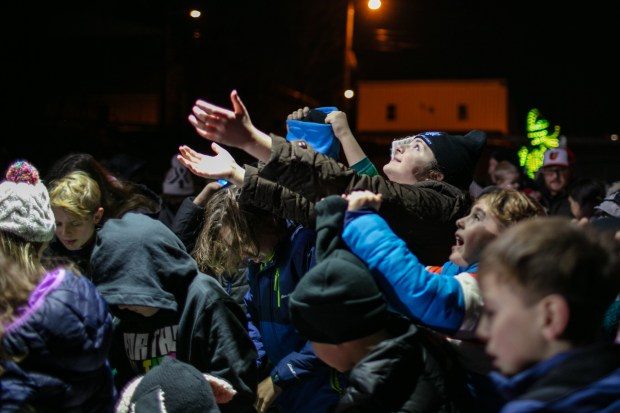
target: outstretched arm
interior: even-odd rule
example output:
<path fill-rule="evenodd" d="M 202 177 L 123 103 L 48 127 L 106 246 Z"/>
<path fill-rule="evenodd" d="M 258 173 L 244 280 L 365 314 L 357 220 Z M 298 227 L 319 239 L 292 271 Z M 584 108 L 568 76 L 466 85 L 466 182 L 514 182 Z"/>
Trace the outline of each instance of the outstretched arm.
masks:
<path fill-rule="evenodd" d="M 255 127 L 252 123 L 248 112 L 237 93 L 234 89 L 230 96 L 233 107 L 233 111 L 212 104 L 202 100 L 197 100 L 188 119 L 201 137 L 226 145 L 239 148 L 261 161 L 265 162 L 269 159 L 271 147 L 271 137 Z"/>
<path fill-rule="evenodd" d="M 357 141 L 352 133 L 348 123 L 346 113 L 339 111 L 331 111 L 325 118 L 325 123 L 331 124 L 334 135 L 339 141 L 341 145 L 348 164 L 348 165 L 358 173 L 363 175 L 374 176 L 380 174 L 370 161 Z M 306 106 L 295 111 L 288 115 L 287 120 L 300 120 L 307 116 L 310 112 L 310 108 Z"/>
<path fill-rule="evenodd" d="M 381 196 L 367 191 L 354 192 L 346 197 L 349 203 L 345 227 L 342 234 L 342 238 L 352 251 L 367 264 L 388 302 L 400 312 L 412 319 L 432 328 L 451 333 L 458 331 L 464 321 L 466 306 L 464 294 L 457 277 L 437 275 L 430 272 L 407 247 L 404 241 L 397 237 L 385 221 L 376 213 L 361 213 L 363 209 L 379 210 L 381 203 Z"/>
<path fill-rule="evenodd" d="M 328 114 L 325 119 L 325 123 L 331 124 L 334 134 L 341 144 L 348 164 L 351 167 L 367 157 L 352 133 L 348 123 L 346 113 L 339 111 L 333 111 Z"/>
<path fill-rule="evenodd" d="M 180 155 L 177 155 L 177 159 L 194 174 L 201 177 L 212 179 L 225 179 L 238 186 L 242 186 L 245 174 L 245 170 L 235 162 L 234 158 L 230 154 L 230 153 L 216 143 L 212 143 L 211 147 L 216 154 L 215 156 L 208 156 L 195 151 L 186 145 L 179 148 Z"/>

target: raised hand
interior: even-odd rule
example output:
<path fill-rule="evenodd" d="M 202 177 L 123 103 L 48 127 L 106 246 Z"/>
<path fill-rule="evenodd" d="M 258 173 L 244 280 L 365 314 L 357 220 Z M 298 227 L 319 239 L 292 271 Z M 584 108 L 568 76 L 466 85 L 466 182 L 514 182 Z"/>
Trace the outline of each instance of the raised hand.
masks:
<path fill-rule="evenodd" d="M 298 109 L 287 116 L 287 120 L 299 120 L 308 115 L 310 108 L 306 106 L 306 107 Z"/>
<path fill-rule="evenodd" d="M 325 122 L 331 124 L 335 137 L 342 141 L 343 139 L 350 138 L 354 139 L 350 128 L 347 119 L 346 113 L 339 111 L 333 111 L 326 115 Z"/>
<path fill-rule="evenodd" d="M 230 95 L 233 111 L 223 108 L 202 100 L 197 100 L 188 119 L 201 137 L 226 145 L 242 149 L 257 158 L 264 161 L 269 158 L 271 146 L 271 138 L 256 128 L 252 123 L 248 112 L 237 92 L 233 90 Z"/>
<path fill-rule="evenodd" d="M 348 202 L 348 211 L 355 211 L 359 210 L 363 208 L 370 208 L 378 211 L 380 207 L 382 202 L 382 198 L 381 194 L 375 194 L 367 190 L 362 191 L 355 191 L 348 195 L 342 195 Z"/>
<path fill-rule="evenodd" d="M 210 156 L 199 153 L 187 146 L 181 146 L 179 149 L 180 155 L 177 155 L 177 159 L 194 174 L 201 177 L 212 179 L 226 179 L 237 185 L 242 185 L 245 172 L 235 161 L 229 152 L 216 143 L 212 143 L 211 147 L 216 154 L 215 156 Z"/>

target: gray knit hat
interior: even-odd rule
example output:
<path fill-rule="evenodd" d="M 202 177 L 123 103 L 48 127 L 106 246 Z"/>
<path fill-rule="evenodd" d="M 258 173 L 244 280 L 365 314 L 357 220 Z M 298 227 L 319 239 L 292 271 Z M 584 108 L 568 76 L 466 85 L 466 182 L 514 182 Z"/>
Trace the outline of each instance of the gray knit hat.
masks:
<path fill-rule="evenodd" d="M 55 229 L 55 221 L 47 189 L 40 181 L 37 169 L 27 161 L 17 161 L 6 171 L 6 179 L 0 185 L 0 231 L 11 233 L 27 241 L 36 242 L 47 242 L 53 238 Z"/>

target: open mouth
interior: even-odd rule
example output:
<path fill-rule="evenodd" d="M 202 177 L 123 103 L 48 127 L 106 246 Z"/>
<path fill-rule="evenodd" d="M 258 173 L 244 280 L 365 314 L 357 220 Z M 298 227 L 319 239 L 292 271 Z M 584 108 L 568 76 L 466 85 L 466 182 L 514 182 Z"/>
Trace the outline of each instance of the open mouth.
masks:
<path fill-rule="evenodd" d="M 455 246 L 459 247 L 460 246 L 464 245 L 464 241 L 462 237 L 458 235 L 455 235 Z"/>

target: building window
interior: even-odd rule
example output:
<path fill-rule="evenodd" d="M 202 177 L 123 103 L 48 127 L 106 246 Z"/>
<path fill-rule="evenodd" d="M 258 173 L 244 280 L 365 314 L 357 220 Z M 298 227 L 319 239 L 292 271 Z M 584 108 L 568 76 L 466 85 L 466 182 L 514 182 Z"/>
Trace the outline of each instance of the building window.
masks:
<path fill-rule="evenodd" d="M 458 120 L 459 120 L 463 121 L 468 119 L 468 108 L 466 104 L 459 104 L 458 107 Z"/>
<path fill-rule="evenodd" d="M 394 104 L 388 104 L 386 107 L 386 118 L 388 121 L 392 121 L 396 120 L 397 115 L 396 112 L 396 105 Z"/>

